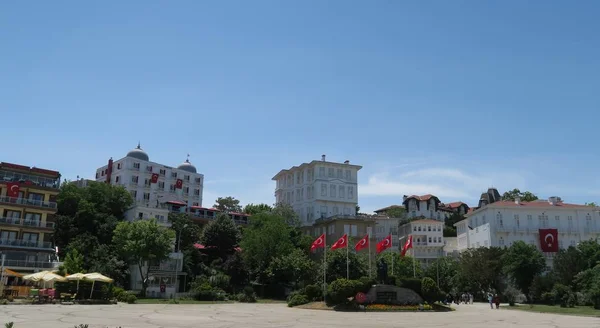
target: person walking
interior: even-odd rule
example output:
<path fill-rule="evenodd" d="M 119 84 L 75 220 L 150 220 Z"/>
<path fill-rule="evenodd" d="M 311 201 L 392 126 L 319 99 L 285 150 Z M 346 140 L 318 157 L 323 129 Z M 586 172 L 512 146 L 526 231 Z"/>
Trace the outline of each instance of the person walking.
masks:
<path fill-rule="evenodd" d="M 473 294 L 469 293 L 469 299 L 471 306 L 473 303 L 474 298 Z"/>
<path fill-rule="evenodd" d="M 488 292 L 488 301 L 491 309 L 494 309 L 493 302 L 493 296 L 492 294 Z"/>
<path fill-rule="evenodd" d="M 494 302 L 497 310 L 498 308 L 499 310 L 500 302 L 500 298 L 498 294 L 495 294 L 494 298 Z"/>

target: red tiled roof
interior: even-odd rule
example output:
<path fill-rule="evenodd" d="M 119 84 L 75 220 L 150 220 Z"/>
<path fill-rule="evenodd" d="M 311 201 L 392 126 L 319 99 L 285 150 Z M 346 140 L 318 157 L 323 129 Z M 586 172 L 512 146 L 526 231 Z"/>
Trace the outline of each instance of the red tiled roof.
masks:
<path fill-rule="evenodd" d="M 453 208 L 457 208 L 461 206 L 462 205 L 467 205 L 463 202 L 459 201 L 458 202 L 454 202 L 447 204 L 445 204 L 446 207 Z"/>
<path fill-rule="evenodd" d="M 438 198 L 437 196 L 429 194 L 428 194 L 420 196 L 414 195 L 409 196 L 407 199 L 411 198 L 415 198 L 421 201 L 426 201 L 432 198 Z"/>
<path fill-rule="evenodd" d="M 392 205 L 387 207 L 386 207 L 373 211 L 375 212 L 377 212 L 375 213 L 380 212 L 395 208 L 404 208 L 404 206 L 400 205 Z"/>
<path fill-rule="evenodd" d="M 176 200 L 174 201 L 168 201 L 165 203 L 176 205 L 184 206 L 187 204 L 185 203 L 180 201 L 176 201 Z"/>

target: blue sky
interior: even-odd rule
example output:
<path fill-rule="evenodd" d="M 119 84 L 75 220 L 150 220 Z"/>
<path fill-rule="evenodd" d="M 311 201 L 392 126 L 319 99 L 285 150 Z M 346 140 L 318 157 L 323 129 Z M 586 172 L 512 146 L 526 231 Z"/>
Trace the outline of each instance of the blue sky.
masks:
<path fill-rule="evenodd" d="M 67 1 L 2 3 L 0 10 L 0 106 L 3 124 L 2 152 L 0 160 L 59 170 L 65 178 L 90 177 L 110 157 L 121 158 L 140 141 L 152 160 L 174 166 L 185 160 L 187 152 L 205 179 L 204 205 L 211 205 L 216 197 L 231 195 L 245 202 L 274 202 L 272 176 L 280 170 L 327 155 L 331 161 L 350 161 L 364 166 L 359 175 L 359 203 L 364 212 L 400 202 L 403 194 L 437 194 L 444 202 L 462 200 L 474 206 L 481 192 L 490 186 L 531 190 L 541 197 L 558 195 L 568 202 L 600 201 L 598 126 L 600 119 L 600 39 L 599 2 L 587 1 L 306 1 L 109 1 L 90 3 Z"/>

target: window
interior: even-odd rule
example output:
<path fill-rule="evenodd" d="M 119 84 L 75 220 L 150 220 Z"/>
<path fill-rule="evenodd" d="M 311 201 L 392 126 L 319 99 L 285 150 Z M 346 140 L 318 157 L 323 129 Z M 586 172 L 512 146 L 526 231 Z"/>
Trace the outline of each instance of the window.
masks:
<path fill-rule="evenodd" d="M 327 206 L 321 206 L 320 213 L 321 211 L 321 218 L 323 218 L 327 217 Z"/>
<path fill-rule="evenodd" d="M 325 167 L 319 167 L 319 177 L 324 178 L 325 176 Z"/>
<path fill-rule="evenodd" d="M 430 237 L 428 237 L 428 242 L 431 243 L 432 243 L 432 238 Z"/>
<path fill-rule="evenodd" d="M 351 225 L 351 236 L 357 236 L 358 234 L 357 229 L 357 225 Z"/>
<path fill-rule="evenodd" d="M 353 199 L 354 197 L 353 187 L 348 187 L 348 197 L 349 199 Z"/>
<path fill-rule="evenodd" d="M 189 187 L 184 187 L 184 194 L 189 194 Z"/>
<path fill-rule="evenodd" d="M 438 232 L 442 231 L 442 229 L 441 225 L 438 225 L 438 229 L 437 230 Z"/>
<path fill-rule="evenodd" d="M 296 175 L 296 184 L 301 184 L 301 176 L 300 172 L 297 172 Z"/>
<path fill-rule="evenodd" d="M 334 176 L 334 168 L 328 168 L 328 176 L 329 178 L 333 178 Z"/>
<path fill-rule="evenodd" d="M 321 184 L 321 196 L 327 196 L 327 184 Z"/>
<path fill-rule="evenodd" d="M 431 226 L 428 226 L 428 231 L 431 231 Z"/>
<path fill-rule="evenodd" d="M 568 227 L 571 228 L 573 227 L 573 223 L 572 216 L 568 216 Z"/>
<path fill-rule="evenodd" d="M 117 169 L 121 169 L 122 165 L 121 163 L 117 163 Z"/>
<path fill-rule="evenodd" d="M 337 169 L 337 177 L 338 179 L 342 179 L 343 178 L 342 173 L 343 175 L 343 170 L 341 169 Z"/>
<path fill-rule="evenodd" d="M 482 218 L 482 225 L 487 223 L 485 215 L 483 215 Z"/>
<path fill-rule="evenodd" d="M 160 169 L 159 172 L 160 175 L 165 176 L 166 174 L 166 170 L 164 169 Z"/>
<path fill-rule="evenodd" d="M 15 231 L 1 231 L 0 234 L 0 240 L 15 240 L 17 237 L 17 232 Z"/>
<path fill-rule="evenodd" d="M 149 172 L 152 172 L 153 169 L 152 166 L 146 166 L 146 170 Z"/>
<path fill-rule="evenodd" d="M 96 179 L 100 178 L 99 177 L 99 173 L 97 171 L 96 175 Z"/>
<path fill-rule="evenodd" d="M 294 191 L 291 191 L 290 201 L 293 202 L 294 200 Z"/>
<path fill-rule="evenodd" d="M 200 190 L 198 189 L 194 189 L 194 195 L 199 196 L 200 194 Z"/>
<path fill-rule="evenodd" d="M 150 187 L 151 185 L 151 183 L 149 179 L 145 179 L 144 184 L 145 187 Z"/>
<path fill-rule="evenodd" d="M 576 241 L 575 240 L 571 240 L 570 242 L 570 246 L 576 247 Z"/>
<path fill-rule="evenodd" d="M 132 176 L 131 182 L 134 183 L 136 183 L 137 185 L 138 181 L 138 176 Z"/>
<path fill-rule="evenodd" d="M 133 167 L 134 169 L 138 169 L 138 171 L 140 167 L 140 163 L 136 162 L 134 164 L 133 162 Z"/>
<path fill-rule="evenodd" d="M 330 235 L 335 233 L 335 225 L 331 225 L 329 226 L 328 227 L 328 234 L 330 234 Z"/>
<path fill-rule="evenodd" d="M 200 183 L 201 182 L 201 178 L 200 177 L 196 177 L 195 180 L 196 183 Z"/>
<path fill-rule="evenodd" d="M 422 230 L 421 226 L 418 226 L 418 231 L 422 231 Z"/>
<path fill-rule="evenodd" d="M 336 197 L 336 186 L 334 185 L 330 185 L 330 197 Z"/>
<path fill-rule="evenodd" d="M 118 183 L 120 180 L 120 176 L 116 176 L 115 178 L 115 182 Z"/>
<path fill-rule="evenodd" d="M 417 230 L 417 226 L 413 226 L 413 231 L 416 232 Z"/>
<path fill-rule="evenodd" d="M 499 240 L 499 244 L 500 246 L 504 246 L 505 243 L 503 237 L 500 237 Z"/>
<path fill-rule="evenodd" d="M 9 210 L 6 212 L 6 216 L 9 218 L 15 218 L 20 219 L 21 217 L 21 212 L 19 211 L 13 211 Z"/>
<path fill-rule="evenodd" d="M 339 207 L 335 206 L 333 208 L 333 215 L 338 215 L 339 211 L 338 212 L 338 208 Z"/>
<path fill-rule="evenodd" d="M 133 199 L 135 200 L 137 196 L 137 191 L 135 190 L 131 190 L 130 193 Z"/>
<path fill-rule="evenodd" d="M 346 170 L 345 173 L 345 179 L 349 181 L 351 181 L 351 172 L 350 170 Z"/>
<path fill-rule="evenodd" d="M 25 215 L 25 219 L 24 224 L 27 225 L 39 226 L 39 224 L 41 220 L 41 214 L 37 213 L 26 213 Z"/>
<path fill-rule="evenodd" d="M 197 202 L 193 202 L 192 206 L 199 206 L 199 203 Z"/>
<path fill-rule="evenodd" d="M 351 211 L 351 208 L 347 207 L 344 207 L 344 215 L 350 215 Z"/>
<path fill-rule="evenodd" d="M 190 176 L 188 175 L 184 175 L 184 180 L 186 181 L 190 181 Z"/>
<path fill-rule="evenodd" d="M 519 215 L 514 215 L 515 224 L 517 228 L 520 227 L 520 222 Z"/>
<path fill-rule="evenodd" d="M 343 186 L 339 186 L 339 198 L 345 198 L 345 187 Z"/>
<path fill-rule="evenodd" d="M 301 197 L 300 193 L 300 189 L 296 189 L 296 201 L 300 201 L 300 195 Z"/>
<path fill-rule="evenodd" d="M 39 237 L 38 233 L 34 233 L 24 232 L 22 235 L 24 241 L 26 241 L 30 242 L 35 243 L 38 241 L 38 237 Z"/>
<path fill-rule="evenodd" d="M 304 188 L 301 188 L 300 191 L 300 199 L 301 201 L 304 200 Z"/>
<path fill-rule="evenodd" d="M 150 200 L 150 193 L 144 193 L 143 195 L 143 199 L 147 201 Z"/>
<path fill-rule="evenodd" d="M 164 185 L 166 184 L 162 181 L 159 181 L 158 184 L 159 189 L 165 190 L 164 189 Z"/>
<path fill-rule="evenodd" d="M 175 185 L 174 184 L 170 184 L 170 189 L 168 189 L 172 192 L 176 191 L 175 190 Z"/>
<path fill-rule="evenodd" d="M 370 239 L 372 236 L 372 227 L 367 227 L 366 229 L 367 233 L 369 236 Z"/>
<path fill-rule="evenodd" d="M 177 172 L 172 172 L 171 175 L 172 178 L 177 178 Z"/>

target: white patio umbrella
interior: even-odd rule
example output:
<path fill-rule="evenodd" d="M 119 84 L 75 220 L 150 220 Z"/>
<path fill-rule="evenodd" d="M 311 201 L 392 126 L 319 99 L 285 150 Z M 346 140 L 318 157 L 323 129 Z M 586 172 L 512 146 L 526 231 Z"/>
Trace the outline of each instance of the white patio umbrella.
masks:
<path fill-rule="evenodd" d="M 36 282 L 43 281 L 44 283 L 44 288 L 46 282 L 61 281 L 68 281 L 63 277 L 51 271 L 41 271 L 39 272 L 24 276 L 23 277 L 24 280 L 30 280 Z"/>
<path fill-rule="evenodd" d="M 99 273 L 90 273 L 84 275 L 84 279 L 94 282 L 92 284 L 92 288 L 90 294 L 90 298 L 92 297 L 93 291 L 94 286 L 96 281 L 104 282 L 108 283 L 112 283 L 114 280 Z"/>
<path fill-rule="evenodd" d="M 77 294 L 79 291 L 79 284 L 80 280 L 84 280 L 85 278 L 85 274 L 81 273 L 74 273 L 76 274 L 72 274 L 64 278 L 71 281 L 74 280 L 78 281 L 77 282 Z"/>
<path fill-rule="evenodd" d="M 28 280 L 36 282 L 40 281 L 46 274 L 51 273 L 53 272 L 49 271 L 41 271 L 32 274 L 26 275 L 22 277 L 24 280 Z"/>

